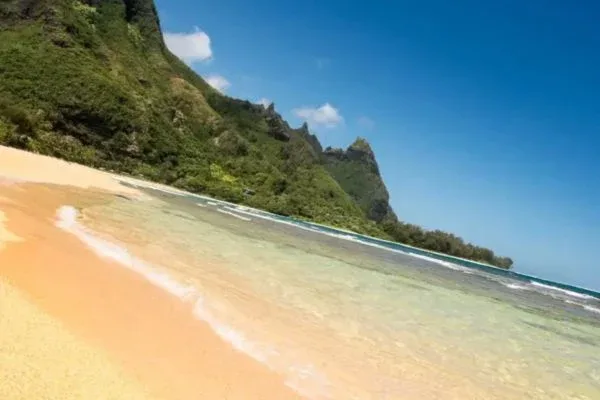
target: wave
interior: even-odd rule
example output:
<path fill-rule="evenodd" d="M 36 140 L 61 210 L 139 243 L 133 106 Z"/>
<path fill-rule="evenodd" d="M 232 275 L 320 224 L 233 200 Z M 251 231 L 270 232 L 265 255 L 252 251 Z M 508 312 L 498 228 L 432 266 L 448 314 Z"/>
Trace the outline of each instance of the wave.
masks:
<path fill-rule="evenodd" d="M 511 289 L 518 290 L 527 290 L 530 289 L 526 286 L 521 285 L 514 283 L 502 282 L 498 282 L 500 283 L 504 286 Z"/>
<path fill-rule="evenodd" d="M 600 308 L 595 307 L 588 305 L 583 305 L 583 308 L 591 312 L 597 313 L 600 314 Z"/>
<path fill-rule="evenodd" d="M 594 307 L 590 305 L 586 304 L 582 304 L 574 301 L 566 300 L 565 302 L 569 304 L 575 305 L 583 308 L 586 310 L 591 312 L 600 314 L 600 308 Z"/>
<path fill-rule="evenodd" d="M 133 256 L 124 248 L 97 237 L 77 221 L 78 213 L 74 207 L 68 206 L 62 206 L 57 213 L 57 220 L 56 225 L 60 228 L 76 236 L 96 253 L 103 258 L 112 260 L 133 271 L 142 275 L 149 281 L 156 286 L 179 298 L 184 301 L 195 290 L 190 286 L 183 285 L 173 279 L 169 275 L 157 271 L 143 261 Z"/>
<path fill-rule="evenodd" d="M 548 285 L 538 282 L 534 281 L 530 281 L 530 285 L 540 288 L 560 292 L 569 296 L 582 299 L 591 300 L 595 299 L 595 297 L 588 295 L 572 291 L 554 286 Z"/>
<path fill-rule="evenodd" d="M 403 253 L 413 257 L 425 260 L 429 262 L 438 264 L 447 268 L 465 273 L 469 274 L 473 274 L 475 271 L 467 267 L 463 267 L 459 265 L 446 261 L 441 260 L 431 257 L 419 254 L 408 252 L 403 252 Z"/>
<path fill-rule="evenodd" d="M 151 283 L 182 301 L 192 305 L 192 312 L 194 317 L 208 324 L 216 334 L 239 351 L 251 357 L 276 372 L 281 372 L 273 365 L 273 361 L 281 359 L 280 354 L 277 350 L 269 346 L 250 339 L 243 333 L 224 323 L 217 317 L 206 300 L 195 287 L 181 283 L 156 267 L 132 255 L 126 248 L 98 237 L 94 232 L 78 222 L 78 212 L 73 206 L 61 206 L 57 212 L 56 226 L 74 235 L 101 257 L 115 262 L 141 275 Z M 303 396 L 311 398 L 322 398 L 327 396 L 323 393 L 327 380 L 311 365 L 297 365 L 292 363 L 284 368 L 285 384 Z M 307 377 L 306 370 L 311 372 Z M 309 393 L 308 386 L 313 389 Z"/>
<path fill-rule="evenodd" d="M 297 223 L 280 219 L 278 215 L 261 210 L 224 201 L 213 199 L 213 198 L 179 190 L 174 188 L 170 190 L 163 186 L 157 186 L 149 182 L 129 179 L 120 176 L 118 180 L 137 187 L 145 187 L 160 191 L 179 195 L 188 196 L 204 200 L 209 205 L 218 206 L 223 205 L 223 208 L 234 212 L 248 215 L 310 231 L 319 233 L 345 240 L 348 240 L 389 251 L 423 259 L 454 270 L 469 274 L 478 274 L 477 269 L 462 266 L 451 262 L 411 252 L 409 249 L 405 251 L 361 240 L 355 236 L 349 230 L 346 235 L 342 233 L 338 234 L 319 229 L 319 224 L 309 223 L 316 228 L 313 228 Z M 597 299 L 598 297 L 591 296 L 544 284 L 532 280 L 530 284 L 551 290 L 559 291 L 570 296 L 586 299 Z M 505 273 L 506 270 L 486 264 L 470 261 L 474 264 L 480 264 L 486 268 L 500 270 Z M 513 272 L 513 274 L 519 276 L 523 279 L 537 278 L 534 276 Z M 508 287 L 519 290 L 526 289 L 526 287 Z M 344 232 L 343 230 L 324 226 L 324 227 Z M 382 240 L 382 242 L 393 243 Z M 380 240 L 376 238 L 371 239 Z"/>
<path fill-rule="evenodd" d="M 251 221 L 251 219 L 238 214 L 237 213 L 225 210 L 219 208 L 217 211 L 223 214 L 229 215 L 244 221 Z"/>
<path fill-rule="evenodd" d="M 445 267 L 454 270 L 469 274 L 473 274 L 475 272 L 470 268 L 461 266 L 447 261 L 441 260 L 431 257 L 397 249 L 390 248 L 390 247 L 362 240 L 352 235 L 343 233 L 335 233 L 301 225 L 296 223 L 279 219 L 259 213 L 250 211 L 246 208 L 225 206 L 225 209 L 235 212 L 274 222 L 291 226 L 308 231 L 318 233 L 343 240 L 350 241 L 375 248 L 381 249 L 387 251 L 405 255 L 416 258 L 422 259 Z"/>

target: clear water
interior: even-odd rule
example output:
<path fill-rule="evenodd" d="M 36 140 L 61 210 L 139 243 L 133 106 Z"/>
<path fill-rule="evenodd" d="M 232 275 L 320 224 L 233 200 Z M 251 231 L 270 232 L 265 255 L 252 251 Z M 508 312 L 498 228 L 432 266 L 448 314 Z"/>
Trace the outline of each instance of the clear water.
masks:
<path fill-rule="evenodd" d="M 312 399 L 600 399 L 600 301 L 590 295 L 554 288 L 504 275 L 498 275 L 390 251 L 260 218 L 205 201 L 156 193 L 152 201 L 133 201 L 122 198 L 83 210 L 82 223 L 103 238 L 128 249 L 130 253 L 176 281 L 194 288 L 200 295 L 193 308 L 197 317 L 209 322 L 225 340 L 279 372 L 286 383 Z"/>

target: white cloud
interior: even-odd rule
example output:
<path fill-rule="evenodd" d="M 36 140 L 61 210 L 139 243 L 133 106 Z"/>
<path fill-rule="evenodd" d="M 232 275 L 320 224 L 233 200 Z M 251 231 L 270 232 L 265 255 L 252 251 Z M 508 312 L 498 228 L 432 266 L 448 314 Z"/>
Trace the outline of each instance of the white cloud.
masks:
<path fill-rule="evenodd" d="M 329 103 L 326 103 L 322 106 L 317 108 L 309 107 L 303 107 L 294 109 L 293 112 L 296 116 L 306 121 L 310 124 L 323 126 L 329 128 L 333 128 L 342 123 L 343 119 L 338 110 Z"/>
<path fill-rule="evenodd" d="M 210 75 L 205 78 L 206 82 L 215 89 L 222 93 L 228 88 L 232 85 L 231 84 L 227 79 L 220 75 Z"/>
<path fill-rule="evenodd" d="M 371 119 L 370 118 L 365 116 L 360 116 L 357 121 L 359 126 L 364 129 L 368 130 L 372 130 L 375 126 L 375 122 Z"/>
<path fill-rule="evenodd" d="M 272 101 L 266 98 L 262 98 L 256 103 L 263 105 L 263 107 L 267 108 L 272 102 Z"/>
<path fill-rule="evenodd" d="M 164 35 L 165 42 L 170 51 L 182 60 L 189 65 L 191 65 L 196 62 L 208 61 L 214 56 L 211 47 L 211 41 L 208 35 L 197 27 L 195 27 L 193 32 L 187 33 L 176 33 L 166 32 Z"/>

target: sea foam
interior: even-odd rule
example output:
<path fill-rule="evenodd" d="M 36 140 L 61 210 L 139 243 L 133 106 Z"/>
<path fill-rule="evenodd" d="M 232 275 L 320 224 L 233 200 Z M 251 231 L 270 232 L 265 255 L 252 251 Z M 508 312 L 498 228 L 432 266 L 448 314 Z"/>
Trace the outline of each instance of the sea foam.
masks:
<path fill-rule="evenodd" d="M 194 289 L 190 286 L 183 285 L 170 277 L 169 275 L 155 270 L 149 265 L 143 261 L 131 255 L 125 248 L 97 237 L 91 232 L 77 221 L 78 212 L 73 206 L 62 206 L 57 213 L 57 220 L 56 225 L 60 228 L 76 236 L 101 257 L 112 260 L 133 271 L 142 275 L 150 282 L 156 286 L 177 297 L 184 300 L 193 293 Z"/>
<path fill-rule="evenodd" d="M 594 307 L 590 305 L 584 304 L 579 303 L 574 301 L 566 300 L 565 302 L 569 304 L 575 305 L 581 307 L 586 310 L 595 313 L 600 314 L 600 308 Z"/>
<path fill-rule="evenodd" d="M 280 353 L 270 346 L 251 340 L 243 333 L 224 323 L 217 317 L 208 303 L 198 290 L 190 285 L 183 284 L 164 272 L 159 271 L 158 268 L 132 255 L 126 248 L 98 237 L 94 232 L 78 222 L 78 211 L 74 207 L 66 205 L 59 208 L 57 212 L 56 226 L 74 235 L 101 257 L 115 262 L 139 274 L 157 287 L 176 297 L 182 301 L 192 305 L 193 316 L 198 319 L 207 323 L 216 334 L 239 351 L 246 354 L 276 372 L 283 372 L 285 376 L 285 384 L 303 396 L 313 399 L 319 399 L 328 398 L 324 388 L 328 385 L 326 378 L 315 370 L 314 366 L 291 363 L 283 367 L 283 371 L 272 364 L 277 360 L 280 365 Z M 310 377 L 306 376 L 306 371 L 311 371 Z M 307 392 L 307 388 L 313 389 Z"/>
<path fill-rule="evenodd" d="M 247 222 L 251 221 L 251 219 L 238 214 L 237 213 L 225 210 L 219 208 L 217 211 L 223 214 L 229 215 L 244 221 L 248 221 Z"/>
<path fill-rule="evenodd" d="M 528 290 L 528 287 L 514 283 L 502 282 L 500 281 L 501 284 L 506 287 L 510 289 L 519 290 Z"/>
<path fill-rule="evenodd" d="M 564 289 L 557 287 L 544 284 L 534 281 L 530 281 L 530 284 L 538 288 L 556 291 L 556 292 L 560 292 L 569 296 L 577 298 L 590 300 L 595 299 L 595 297 L 588 295 Z"/>
<path fill-rule="evenodd" d="M 472 269 L 465 267 L 446 261 L 414 253 L 413 252 L 390 248 L 390 247 L 362 240 L 349 234 L 341 233 L 335 233 L 329 232 L 316 228 L 304 226 L 293 222 L 285 221 L 255 212 L 248 211 L 247 208 L 225 206 L 225 209 L 238 213 L 274 222 L 291 226 L 308 231 L 318 233 L 343 240 L 351 241 L 357 243 L 367 246 L 420 259 L 443 266 L 447 268 L 469 274 L 475 273 Z"/>

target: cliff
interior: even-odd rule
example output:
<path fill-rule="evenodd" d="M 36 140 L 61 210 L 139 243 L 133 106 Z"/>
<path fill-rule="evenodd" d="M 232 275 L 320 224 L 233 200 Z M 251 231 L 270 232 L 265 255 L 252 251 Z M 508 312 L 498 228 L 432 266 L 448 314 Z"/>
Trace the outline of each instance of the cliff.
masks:
<path fill-rule="evenodd" d="M 85 164 L 139 176 L 185 189 L 260 208 L 372 235 L 435 247 L 431 243 L 414 240 L 398 222 L 389 204 L 389 195 L 380 175 L 374 153 L 366 141 L 360 138 L 346 150 L 323 149 L 306 124 L 296 129 L 290 127 L 272 105 L 268 107 L 229 97 L 216 91 L 165 47 L 157 12 L 153 0 L 0 0 L 0 143 Z M 481 253 L 490 262 L 495 262 L 493 254 Z"/>
<path fill-rule="evenodd" d="M 395 221 L 396 217 L 389 203 L 389 194 L 380 174 L 379 168 L 373 151 L 368 142 L 364 138 L 359 138 L 345 150 L 328 148 L 323 152 L 326 168 L 339 183 L 344 190 L 356 201 L 369 219 L 378 222 L 389 220 Z"/>

